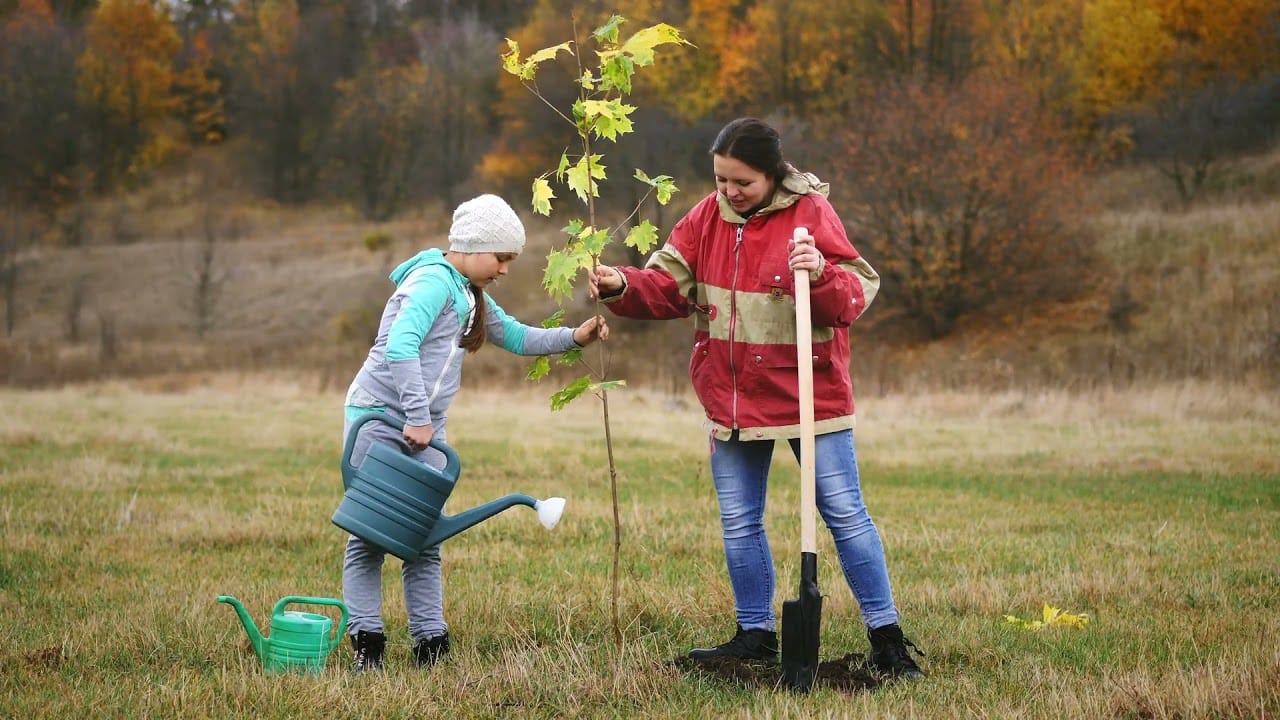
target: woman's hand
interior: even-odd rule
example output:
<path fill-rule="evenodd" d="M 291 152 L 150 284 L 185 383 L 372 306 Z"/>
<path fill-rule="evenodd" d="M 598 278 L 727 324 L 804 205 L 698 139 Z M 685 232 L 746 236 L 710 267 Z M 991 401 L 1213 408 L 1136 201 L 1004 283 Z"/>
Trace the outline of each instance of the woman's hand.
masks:
<path fill-rule="evenodd" d="M 597 340 L 606 340 L 609 334 L 609 328 L 603 316 L 597 315 L 590 318 L 573 331 L 573 340 L 580 346 L 585 346 Z"/>
<path fill-rule="evenodd" d="M 434 434 L 433 425 L 415 426 L 405 424 L 403 431 L 403 437 L 405 442 L 414 453 L 420 452 L 428 446 Z"/>
<path fill-rule="evenodd" d="M 792 270 L 803 270 L 813 273 L 821 270 L 824 263 L 824 258 L 822 254 L 816 247 L 814 237 L 807 233 L 803 236 L 792 240 L 789 244 L 790 253 L 789 264 Z"/>
<path fill-rule="evenodd" d="M 605 265 L 597 265 L 588 275 L 590 286 L 590 295 L 592 299 L 599 299 L 602 293 L 606 295 L 615 293 L 623 288 L 623 278 L 621 272 L 613 267 Z"/>

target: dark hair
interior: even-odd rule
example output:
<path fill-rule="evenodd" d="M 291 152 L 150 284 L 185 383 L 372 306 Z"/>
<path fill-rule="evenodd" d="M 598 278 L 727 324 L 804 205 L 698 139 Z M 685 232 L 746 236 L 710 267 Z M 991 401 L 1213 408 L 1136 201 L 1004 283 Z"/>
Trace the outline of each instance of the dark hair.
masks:
<path fill-rule="evenodd" d="M 483 289 L 473 285 L 470 288 L 474 297 L 475 305 L 472 315 L 471 326 L 459 343 L 460 347 L 464 349 L 469 353 L 474 353 L 479 350 L 486 340 L 487 310 Z"/>
<path fill-rule="evenodd" d="M 748 117 L 732 120 L 720 130 L 710 150 L 712 154 L 733 158 L 763 173 L 776 181 L 781 181 L 789 173 L 789 166 L 783 158 L 780 138 L 777 131 L 759 119 Z"/>
<path fill-rule="evenodd" d="M 487 306 L 483 289 L 472 284 L 470 288 L 472 292 L 475 304 L 471 326 L 458 344 L 469 353 L 474 353 L 480 349 L 486 341 L 487 331 Z M 517 257 L 519 253 L 505 252 L 493 253 L 499 262 L 511 262 Z"/>

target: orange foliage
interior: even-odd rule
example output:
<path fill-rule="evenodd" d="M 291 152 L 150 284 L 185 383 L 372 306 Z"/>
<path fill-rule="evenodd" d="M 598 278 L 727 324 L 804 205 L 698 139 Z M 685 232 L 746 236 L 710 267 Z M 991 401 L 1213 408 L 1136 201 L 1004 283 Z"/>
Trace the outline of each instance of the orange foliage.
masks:
<path fill-rule="evenodd" d="M 173 62 L 180 46 L 178 34 L 163 11 L 147 0 L 105 0 L 98 7 L 87 29 L 87 47 L 78 61 L 80 101 L 97 120 L 94 130 L 102 157 L 100 170 L 107 176 L 126 171 L 134 175 L 163 160 L 173 148 L 173 139 L 166 135 L 164 122 L 180 105 L 173 92 L 174 76 Z"/>
<path fill-rule="evenodd" d="M 1089 245 L 1071 229 L 1081 178 L 1072 161 L 1058 146 L 1032 100 L 1012 85 L 972 79 L 956 86 L 912 82 L 878 88 L 851 121 L 845 138 L 847 154 L 841 165 L 841 199 L 851 200 L 852 232 L 885 278 L 888 294 L 934 338 L 949 333 L 957 319 L 1006 300 L 1031 304 L 1067 297 L 1089 279 L 1082 272 Z"/>
<path fill-rule="evenodd" d="M 50 32 L 55 27 L 55 17 L 48 0 L 20 0 L 17 8 L 6 20 L 3 30 L 3 36 L 6 41 L 5 46 L 8 47 L 18 39 L 31 34 L 41 34 Z"/>
<path fill-rule="evenodd" d="M 188 134 L 194 142 L 213 145 L 221 142 L 225 136 L 227 121 L 222 92 L 221 81 L 209 74 L 214 58 L 205 33 L 200 31 L 192 38 L 188 65 L 174 81 L 181 100 L 188 128 Z"/>

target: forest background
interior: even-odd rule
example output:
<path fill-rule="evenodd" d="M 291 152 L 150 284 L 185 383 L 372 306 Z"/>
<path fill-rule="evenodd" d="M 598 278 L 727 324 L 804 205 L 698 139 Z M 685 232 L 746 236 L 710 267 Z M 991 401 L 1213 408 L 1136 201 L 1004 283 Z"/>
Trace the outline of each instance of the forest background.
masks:
<path fill-rule="evenodd" d="M 723 122 L 749 113 L 780 128 L 789 160 L 831 182 L 831 197 L 857 247 L 884 276 L 884 292 L 852 332 L 858 392 L 940 388 L 1093 387 L 1197 379 L 1275 391 L 1280 376 L 1280 2 L 1273 0 L 649 0 L 626 2 L 391 0 L 209 0 L 196 2 L 0 0 L 0 382 L 31 388 L 102 377 L 284 369 L 315 374 L 320 388 L 344 386 L 369 347 L 394 263 L 424 247 L 443 246 L 452 206 L 478 192 L 502 193 L 524 214 L 531 247 L 493 295 L 527 323 L 556 309 L 540 286 L 541 261 L 576 208 L 565 201 L 548 220 L 530 212 L 529 186 L 566 148 L 559 117 L 499 67 L 506 37 L 528 52 L 584 35 L 617 12 L 633 30 L 661 21 L 678 27 L 694 47 L 665 48 L 656 66 L 636 78 L 634 129 L 607 153 L 611 181 L 600 186 L 602 216 L 657 224 L 661 238 L 681 213 L 713 189 L 707 147 Z M 631 382 L 684 391 L 689 327 L 615 320 L 614 367 Z M 520 377 L 525 368 L 498 353 L 483 353 L 468 367 L 469 382 Z M 634 168 L 673 175 L 682 190 L 667 207 L 645 197 L 646 185 L 628 180 Z M 539 90 L 557 106 L 570 103 L 575 69 L 541 72 Z M 582 290 L 568 303 L 571 322 L 595 310 Z M 644 262 L 618 246 L 609 262 Z"/>

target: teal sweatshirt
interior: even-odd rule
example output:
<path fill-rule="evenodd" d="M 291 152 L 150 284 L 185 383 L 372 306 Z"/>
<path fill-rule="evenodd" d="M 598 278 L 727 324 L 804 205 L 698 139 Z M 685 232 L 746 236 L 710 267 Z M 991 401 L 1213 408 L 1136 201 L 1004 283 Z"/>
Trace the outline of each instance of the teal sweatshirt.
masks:
<path fill-rule="evenodd" d="M 456 270 L 438 249 L 425 250 L 397 267 L 389 276 L 397 286 L 384 307 L 376 340 L 354 382 L 412 425 L 422 426 L 444 419 L 461 382 L 461 364 L 466 352 L 460 345 L 474 310 L 474 300 L 468 279 Z M 532 356 L 559 353 L 575 347 L 572 328 L 542 328 L 525 325 L 508 315 L 485 293 L 486 344 L 491 343 L 515 354 Z"/>

